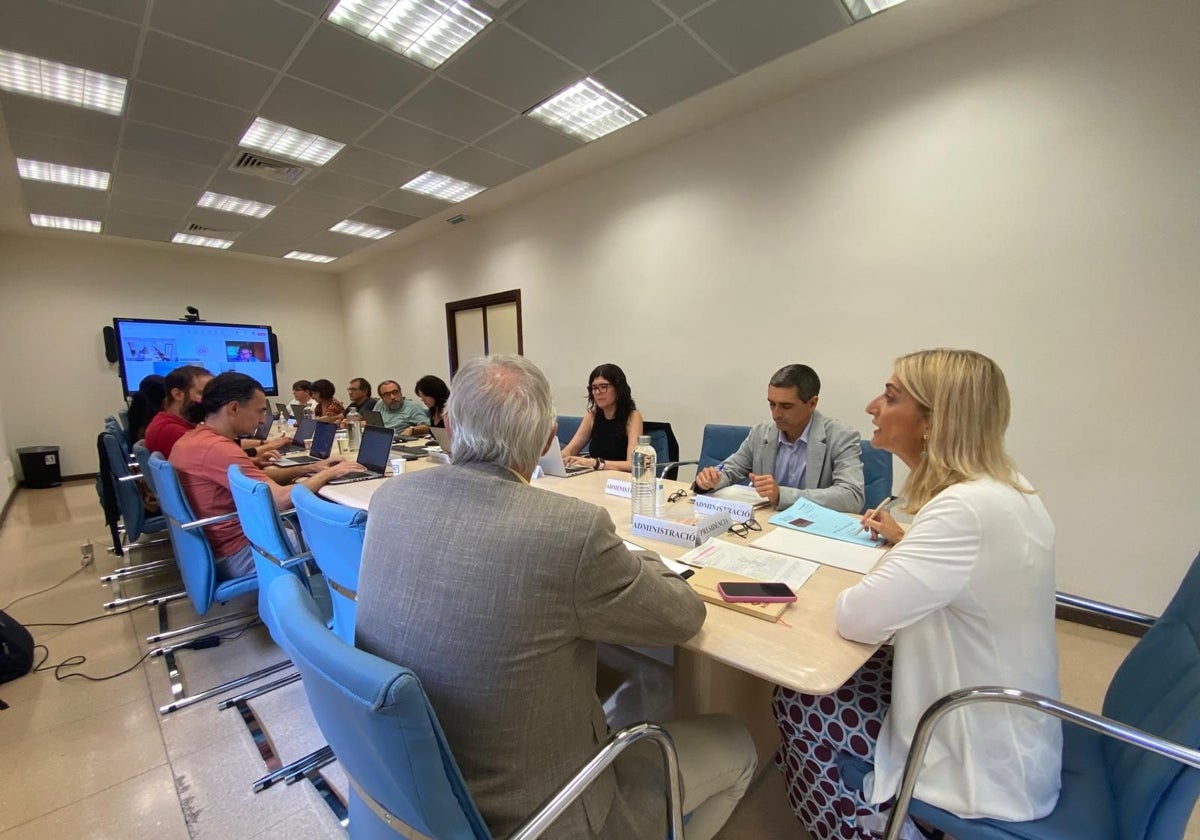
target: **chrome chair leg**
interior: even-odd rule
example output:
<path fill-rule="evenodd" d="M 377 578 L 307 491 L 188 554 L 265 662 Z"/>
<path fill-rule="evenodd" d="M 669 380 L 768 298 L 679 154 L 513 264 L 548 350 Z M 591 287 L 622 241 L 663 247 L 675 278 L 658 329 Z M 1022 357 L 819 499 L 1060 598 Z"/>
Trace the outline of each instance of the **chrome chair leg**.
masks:
<path fill-rule="evenodd" d="M 286 660 L 191 695 L 184 695 L 182 679 L 175 656 L 175 651 L 180 645 L 156 651 L 154 655 L 162 655 L 167 662 L 168 676 L 171 682 L 173 701 L 160 707 L 159 714 L 166 715 L 256 681 L 291 666 L 291 662 Z"/>
<path fill-rule="evenodd" d="M 223 710 L 244 704 L 248 701 L 300 680 L 302 676 L 297 672 L 281 679 L 263 685 L 237 696 L 221 700 L 218 704 L 218 709 Z"/>
<path fill-rule="evenodd" d="M 291 782 L 305 777 L 307 773 L 324 766 L 332 761 L 336 760 L 330 747 L 326 746 L 287 765 L 266 774 L 254 782 L 252 788 L 255 794 L 265 790 L 277 782 L 284 780 Z"/>
<path fill-rule="evenodd" d="M 135 566 L 125 566 L 117 568 L 114 572 L 100 576 L 99 580 L 103 584 L 121 581 L 125 579 L 140 576 L 175 567 L 175 560 L 171 558 L 155 561 Z"/>
<path fill-rule="evenodd" d="M 169 590 L 161 590 L 156 592 L 143 594 L 135 596 L 119 597 L 103 604 L 105 610 L 115 609 L 127 606 L 156 604 L 161 599 L 174 599 L 186 597 L 186 593 Z"/>
<path fill-rule="evenodd" d="M 175 630 L 160 630 L 160 632 L 146 637 L 147 644 L 155 644 L 169 639 L 176 638 L 200 631 L 234 622 L 257 618 L 257 610 L 245 610 L 217 617 L 212 619 Z"/>

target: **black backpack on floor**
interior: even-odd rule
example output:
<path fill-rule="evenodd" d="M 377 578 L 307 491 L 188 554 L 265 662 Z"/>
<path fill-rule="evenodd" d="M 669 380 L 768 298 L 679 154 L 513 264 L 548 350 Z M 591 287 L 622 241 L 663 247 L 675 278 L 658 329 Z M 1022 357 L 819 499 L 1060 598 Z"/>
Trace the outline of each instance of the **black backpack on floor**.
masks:
<path fill-rule="evenodd" d="M 34 642 L 28 630 L 5 612 L 0 609 L 0 684 L 14 680 L 25 675 L 32 669 Z"/>

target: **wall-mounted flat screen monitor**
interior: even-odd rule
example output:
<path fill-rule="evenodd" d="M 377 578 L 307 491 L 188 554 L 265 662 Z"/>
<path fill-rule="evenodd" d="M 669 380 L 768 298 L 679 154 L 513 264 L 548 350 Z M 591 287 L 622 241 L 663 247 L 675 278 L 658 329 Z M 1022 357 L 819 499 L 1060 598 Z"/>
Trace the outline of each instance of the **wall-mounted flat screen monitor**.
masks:
<path fill-rule="evenodd" d="M 119 362 L 122 385 L 126 396 L 136 392 L 142 379 L 151 374 L 165 375 L 179 366 L 192 364 L 206 368 L 214 374 L 230 371 L 245 373 L 258 381 L 268 396 L 277 395 L 276 360 L 272 349 L 276 346 L 270 326 L 199 322 L 114 318 L 113 323 L 119 350 Z"/>

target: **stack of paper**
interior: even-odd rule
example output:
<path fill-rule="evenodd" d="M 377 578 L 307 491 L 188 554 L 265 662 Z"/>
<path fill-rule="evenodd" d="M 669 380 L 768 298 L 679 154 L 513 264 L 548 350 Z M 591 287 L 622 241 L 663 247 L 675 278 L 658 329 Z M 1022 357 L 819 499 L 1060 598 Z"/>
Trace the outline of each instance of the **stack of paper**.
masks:
<path fill-rule="evenodd" d="M 741 546 L 722 540 L 712 539 L 701 546 L 682 556 L 682 562 L 692 566 L 717 568 L 743 577 L 763 582 L 785 582 L 796 592 L 818 568 L 817 564 L 806 560 L 756 549 L 749 546 Z"/>
<path fill-rule="evenodd" d="M 754 548 L 778 553 L 864 574 L 871 571 L 884 554 L 883 549 L 841 541 L 785 528 L 778 528 L 760 537 L 751 544 Z"/>

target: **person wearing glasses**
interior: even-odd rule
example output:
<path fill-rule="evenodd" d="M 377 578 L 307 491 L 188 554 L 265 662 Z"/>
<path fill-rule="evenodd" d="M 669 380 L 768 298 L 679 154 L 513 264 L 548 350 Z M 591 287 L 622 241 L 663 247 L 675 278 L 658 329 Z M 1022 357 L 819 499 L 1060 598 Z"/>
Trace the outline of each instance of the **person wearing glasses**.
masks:
<path fill-rule="evenodd" d="M 1055 632 L 1055 528 L 1040 498 L 1004 450 L 1011 403 L 1003 372 L 993 360 L 973 351 L 936 349 L 900 357 L 881 394 L 867 405 L 875 429 L 871 444 L 896 456 L 911 470 L 903 491 L 904 512 L 916 515 L 905 532 L 882 504 L 862 517 L 862 526 L 893 545 L 869 574 L 837 597 L 835 628 L 844 639 L 883 647 L 835 693 L 818 698 L 777 687 L 773 704 L 784 744 L 777 762 L 788 780 L 790 805 L 814 839 L 873 837 L 890 810 L 920 716 L 936 700 L 953 691 L 979 685 L 1006 686 L 1059 697 Z M 936 727 L 915 790 L 916 799 L 963 817 L 1025 822 L 1040 819 L 1053 811 L 1059 793 L 1062 734 L 1057 718 L 998 704 L 976 705 L 957 711 Z M 919 837 L 913 825 L 903 837 Z"/>
<path fill-rule="evenodd" d="M 380 401 L 376 409 L 380 412 L 385 426 L 405 434 L 415 434 L 412 429 L 419 426 L 427 426 L 430 419 L 427 411 L 421 402 L 404 396 L 400 386 L 395 380 L 385 380 L 379 384 Z"/>
<path fill-rule="evenodd" d="M 589 466 L 597 470 L 632 471 L 632 456 L 638 437 L 643 434 L 643 417 L 637 409 L 625 374 L 616 364 L 607 363 L 594 368 L 589 377 L 587 410 L 576 433 L 562 452 L 566 466 Z M 586 447 L 588 455 L 581 454 Z"/>
<path fill-rule="evenodd" d="M 846 424 L 816 412 L 821 383 L 815 371 L 807 365 L 791 364 L 780 369 L 770 379 L 766 393 L 773 420 L 755 425 L 740 447 L 717 468 L 707 467 L 697 474 L 693 487 L 698 492 L 709 492 L 749 479 L 750 485 L 776 509 L 786 509 L 802 497 L 830 509 L 855 514 L 861 512 L 864 501 L 864 482 L 859 433 Z"/>

